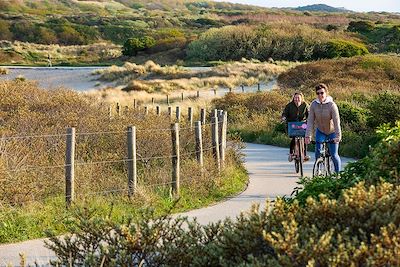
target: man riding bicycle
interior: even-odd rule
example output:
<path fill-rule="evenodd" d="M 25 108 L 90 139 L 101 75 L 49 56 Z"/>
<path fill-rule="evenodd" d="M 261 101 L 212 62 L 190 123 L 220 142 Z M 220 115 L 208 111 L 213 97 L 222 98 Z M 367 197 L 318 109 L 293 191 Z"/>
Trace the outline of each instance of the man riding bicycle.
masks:
<path fill-rule="evenodd" d="M 282 121 L 286 121 L 286 131 L 288 128 L 288 122 L 304 122 L 306 121 L 308 116 L 309 108 L 308 104 L 304 101 L 304 97 L 302 93 L 300 92 L 296 92 L 293 96 L 292 101 L 287 104 L 282 114 Z M 295 143 L 295 137 L 292 137 L 292 139 L 290 145 L 290 152 L 288 158 L 288 159 L 290 163 L 293 159 L 293 155 Z M 304 156 L 304 161 L 309 161 L 310 157 L 306 155 L 306 153 L 307 149 L 305 145 L 304 153 L 305 157 Z"/>

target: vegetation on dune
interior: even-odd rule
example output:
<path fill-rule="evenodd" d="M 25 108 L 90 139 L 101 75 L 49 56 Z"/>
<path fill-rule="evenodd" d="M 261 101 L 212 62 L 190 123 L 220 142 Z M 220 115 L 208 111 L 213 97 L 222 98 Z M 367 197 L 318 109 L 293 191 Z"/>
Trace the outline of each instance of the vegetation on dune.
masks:
<path fill-rule="evenodd" d="M 247 142 L 257 142 L 269 144 L 288 145 L 289 140 L 283 126 L 280 122 L 280 116 L 285 104 L 290 101 L 293 92 L 300 91 L 304 93 L 307 102 L 311 102 L 315 97 L 314 86 L 321 82 L 328 84 L 330 93 L 338 105 L 342 123 L 343 140 L 340 146 L 340 154 L 358 158 L 364 157 L 369 152 L 369 146 L 377 142 L 376 128 L 383 123 L 393 123 L 400 119 L 399 114 L 400 101 L 399 58 L 394 56 L 376 56 L 369 55 L 347 59 L 325 60 L 299 65 L 279 75 L 278 80 L 279 89 L 275 91 L 244 95 L 230 94 L 221 99 L 215 100 L 215 105 L 228 111 L 230 115 L 230 131 L 239 135 Z"/>
<path fill-rule="evenodd" d="M 386 127 L 380 130 L 383 139 L 374 150 L 371 156 L 365 159 L 360 169 L 356 164 L 349 165 L 342 177 L 314 179 L 304 186 L 305 195 L 300 193 L 290 202 L 278 198 L 272 209 L 269 202 L 263 211 L 256 206 L 240 216 L 234 221 L 230 219 L 203 226 L 196 222 L 183 218 L 174 219 L 167 215 L 159 217 L 150 211 L 145 211 L 139 219 L 126 219 L 115 223 L 106 218 L 99 218 L 94 211 L 82 210 L 74 218 L 68 228 L 75 238 L 51 236 L 48 246 L 55 252 L 58 258 L 53 264 L 68 264 L 66 263 L 97 265 L 102 262 L 112 265 L 121 265 L 132 263 L 153 266 L 296 266 L 316 265 L 323 266 L 365 266 L 395 266 L 400 264 L 398 256 L 400 231 L 400 215 L 398 207 L 400 192 L 398 172 L 399 168 L 399 137 L 400 121 L 395 128 Z M 389 150 L 392 161 L 386 160 Z M 326 186 L 330 182 L 322 179 L 331 179 L 332 186 Z M 87 246 L 80 246 L 83 241 Z"/>
<path fill-rule="evenodd" d="M 281 62 L 273 63 L 263 63 L 255 60 L 251 61 L 243 59 L 239 62 L 227 63 L 214 67 L 209 70 L 191 70 L 178 66 L 160 66 L 152 61 L 148 61 L 142 65 L 127 62 L 121 67 L 113 66 L 103 70 L 96 71 L 95 74 L 100 74 L 99 80 L 112 81 L 118 81 L 119 84 L 126 85 L 123 90 L 127 91 L 166 92 L 184 90 L 201 90 L 220 87 L 234 88 L 240 85 L 252 85 L 258 83 L 267 81 L 273 77 L 275 77 L 289 68 L 296 65 L 295 63 Z"/>
<path fill-rule="evenodd" d="M 119 46 L 108 43 L 96 43 L 98 44 L 75 46 L 47 45 L 19 42 L 0 41 L 0 62 L 4 63 L 8 62 L 12 64 L 32 64 L 46 66 L 50 57 L 53 66 L 58 65 L 64 66 L 73 65 L 98 64 L 110 62 L 113 63 L 121 56 L 121 47 Z"/>
<path fill-rule="evenodd" d="M 380 52 L 387 52 L 400 53 L 400 24 L 385 23 L 378 21 L 374 22 L 361 20 L 362 21 L 353 21 L 349 23 L 348 30 L 354 32 L 361 34 L 364 38 L 368 40 L 373 51 Z"/>
<path fill-rule="evenodd" d="M 69 217 L 71 213 L 65 211 L 65 184 L 64 169 L 66 142 L 66 127 L 76 127 L 75 179 L 76 207 L 91 205 L 101 209 L 115 205 L 120 218 L 141 207 L 152 206 L 160 212 L 171 207 L 170 189 L 172 172 L 170 119 L 167 115 L 159 116 L 150 114 L 145 117 L 142 112 L 124 109 L 123 116 L 109 115 L 108 107 L 90 97 L 69 90 L 41 90 L 33 82 L 19 81 L 1 81 L 0 86 L 0 122 L 0 179 L 2 183 L 0 190 L 1 221 L 0 228 L 0 243 L 42 237 L 44 229 L 53 228 L 59 233 L 66 230 L 61 221 L 63 216 Z M 226 170 L 219 175 L 212 156 L 210 126 L 205 125 L 203 133 L 205 166 L 202 173 L 196 160 L 194 138 L 194 133 L 186 123 L 182 122 L 180 131 L 181 149 L 181 199 L 174 207 L 174 211 L 186 210 L 209 204 L 243 189 L 246 183 L 246 175 L 241 166 L 241 157 L 238 151 L 238 143 L 234 141 L 227 151 Z M 126 136 L 129 124 L 137 127 L 138 186 L 136 195 L 130 201 L 127 197 Z"/>
<path fill-rule="evenodd" d="M 243 57 L 264 60 L 271 58 L 278 60 L 293 60 L 305 61 L 323 58 L 348 57 L 369 53 L 367 49 L 358 39 L 351 35 L 344 32 L 330 32 L 305 25 L 297 25 L 281 23 L 258 26 L 229 26 L 217 29 L 211 29 L 200 35 L 199 39 L 194 41 L 189 45 L 187 57 L 205 61 L 214 60 L 238 60 Z M 349 39 L 352 41 L 337 40 L 339 39 Z"/>
<path fill-rule="evenodd" d="M 309 96 L 313 93 L 312 88 L 318 83 L 323 82 L 329 85 L 330 91 L 336 99 L 344 99 L 361 97 L 361 93 L 365 95 L 374 94 L 386 91 L 398 92 L 400 84 L 400 58 L 396 56 L 380 55 L 366 55 L 368 56 L 356 57 L 349 59 L 344 58 L 335 60 L 322 60 L 307 64 L 300 65 L 291 69 L 279 76 L 278 81 L 281 88 L 285 90 L 299 90 Z"/>
<path fill-rule="evenodd" d="M 296 60 L 307 61 L 323 58 L 346 57 L 374 52 L 398 52 L 400 16 L 386 13 L 369 13 L 337 12 L 330 14 L 322 10 L 313 12 L 302 12 L 286 9 L 270 9 L 254 6 L 215 2 L 181 1 L 144 2 L 138 1 L 51 1 L 10 1 L 0 4 L 5 13 L 0 16 L 0 40 L 17 41 L 47 45 L 57 44 L 62 46 L 79 45 L 89 45 L 105 42 L 125 47 L 119 51 L 136 63 L 142 63 L 150 59 L 165 64 L 174 64 L 179 60 L 183 60 L 190 64 L 201 64 L 209 60 L 238 60 L 243 57 L 265 60 L 271 57 L 276 60 Z M 24 53 L 20 54 L 8 49 L 2 48 L 0 55 L 0 62 L 18 64 L 41 64 L 37 60 Z M 98 52 L 76 60 L 68 59 L 73 65 L 80 61 L 92 64 L 97 61 L 107 63 L 112 61 Z M 127 60 L 119 55 L 113 57 L 118 63 Z"/>

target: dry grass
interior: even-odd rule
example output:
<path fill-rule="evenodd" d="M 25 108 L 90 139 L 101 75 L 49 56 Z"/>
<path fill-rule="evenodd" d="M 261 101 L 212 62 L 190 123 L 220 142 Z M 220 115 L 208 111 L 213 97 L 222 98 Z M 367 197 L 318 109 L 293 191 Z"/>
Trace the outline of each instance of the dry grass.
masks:
<path fill-rule="evenodd" d="M 256 61 L 250 61 L 243 59 L 242 61 L 230 63 L 215 67 L 209 70 L 190 70 L 177 66 L 168 66 L 162 67 L 149 60 L 143 65 L 138 65 L 131 63 L 125 63 L 123 67 L 113 66 L 103 70 L 96 71 L 95 74 L 101 74 L 100 79 L 108 81 L 117 81 L 124 86 L 124 91 L 135 91 L 158 92 L 167 93 L 172 91 L 187 90 L 200 90 L 221 87 L 233 88 L 240 85 L 252 85 L 263 81 L 267 81 L 273 77 L 296 65 L 296 63 L 292 63 L 284 62 L 275 64 L 269 63 L 263 63 Z"/>
<path fill-rule="evenodd" d="M 7 68 L 1 67 L 0 68 L 0 75 L 5 75 L 9 73 L 9 70 Z"/>
<path fill-rule="evenodd" d="M 1 60 L 8 63 L 17 64 L 25 64 L 29 63 L 47 65 L 48 54 L 50 55 L 53 66 L 60 63 L 75 63 L 75 64 L 84 62 L 88 63 L 93 62 L 104 61 L 117 58 L 117 57 L 121 56 L 121 48 L 120 46 L 108 43 L 100 43 L 88 45 L 61 46 L 57 44 L 53 45 L 46 45 L 29 43 L 16 41 L 12 42 L 6 41 L 0 41 L 0 52 L 5 52 L 9 55 L 16 54 L 19 58 L 15 57 L 11 62 L 9 56 Z"/>
<path fill-rule="evenodd" d="M 322 82 L 328 85 L 333 96 L 340 99 L 347 99 L 356 94 L 366 95 L 375 94 L 385 91 L 400 91 L 400 59 L 398 56 L 380 55 L 369 55 L 360 57 L 335 59 L 336 60 L 323 60 L 298 66 L 279 76 L 278 83 L 282 89 L 290 91 L 299 90 L 308 95 L 313 97 L 314 88 L 318 83 Z"/>
<path fill-rule="evenodd" d="M 342 15 L 320 15 L 306 16 L 301 12 L 292 12 L 292 14 L 277 14 L 267 13 L 249 14 L 234 16 L 225 16 L 224 19 L 231 22 L 241 19 L 247 19 L 259 23 L 267 23 L 271 24 L 276 23 L 299 24 L 325 25 L 329 24 L 342 25 L 348 25 L 350 19 Z"/>
<path fill-rule="evenodd" d="M 125 156 L 126 146 L 126 129 L 130 124 L 137 127 L 137 143 L 139 183 L 145 185 L 169 183 L 171 174 L 171 145 L 170 120 L 165 113 L 161 116 L 152 115 L 144 116 L 143 111 L 124 110 L 121 117 L 114 112 L 112 118 L 109 117 L 108 106 L 89 96 L 66 90 L 56 90 L 48 91 L 40 90 L 34 83 L 19 81 L 2 81 L 0 85 L 1 110 L 0 145 L 0 180 L 2 184 L 0 191 L 0 203 L 16 205 L 31 201 L 39 201 L 51 197 L 62 195 L 65 187 L 64 180 L 65 132 L 68 126 L 74 126 L 77 132 L 76 143 L 76 192 L 79 198 L 87 198 L 94 194 L 113 191 L 123 194 L 127 189 Z M 188 128 L 185 117 L 181 125 L 181 151 L 182 155 L 194 152 L 194 132 Z M 182 159 L 182 181 L 192 181 L 197 173 L 194 163 L 195 155 L 191 154 Z M 215 167 L 209 163 L 204 177 L 211 182 L 215 176 Z M 208 149 L 211 145 L 209 127 L 205 127 L 204 138 L 204 147 Z M 27 138 L 7 138 L 11 136 L 32 136 Z M 206 155 L 208 161 L 212 157 L 209 150 Z M 147 159 L 154 157 L 166 157 L 155 160 Z M 142 190 L 153 190 L 150 188 Z"/>

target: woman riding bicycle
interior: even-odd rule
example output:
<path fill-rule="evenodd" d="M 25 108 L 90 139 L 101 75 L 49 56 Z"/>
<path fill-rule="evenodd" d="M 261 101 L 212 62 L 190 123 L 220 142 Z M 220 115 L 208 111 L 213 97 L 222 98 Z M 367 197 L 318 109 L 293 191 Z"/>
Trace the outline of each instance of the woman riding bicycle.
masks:
<path fill-rule="evenodd" d="M 338 153 L 339 143 L 342 137 L 341 132 L 339 112 L 337 105 L 333 102 L 333 98 L 328 95 L 328 89 L 327 85 L 321 83 L 315 87 L 317 98 L 311 103 L 310 108 L 306 133 L 305 138 L 305 143 L 309 144 L 311 140 L 311 136 L 316 128 L 315 141 L 316 141 L 315 156 L 317 160 L 319 157 L 323 142 L 327 140 L 334 140 L 328 144 L 328 145 L 336 173 L 340 172 L 341 166 L 341 160 Z"/>
<path fill-rule="evenodd" d="M 307 103 L 304 101 L 304 97 L 302 93 L 300 92 L 296 92 L 293 96 L 292 101 L 287 104 L 282 114 L 282 121 L 286 121 L 286 129 L 287 127 L 287 123 L 290 122 L 302 122 L 307 120 L 309 107 Z M 288 159 L 290 163 L 293 159 L 293 155 L 295 144 L 295 137 L 293 137 L 290 144 L 290 153 Z M 305 155 L 304 159 L 305 161 L 309 160 L 310 157 L 306 155 L 306 146 L 305 148 L 304 155 Z"/>

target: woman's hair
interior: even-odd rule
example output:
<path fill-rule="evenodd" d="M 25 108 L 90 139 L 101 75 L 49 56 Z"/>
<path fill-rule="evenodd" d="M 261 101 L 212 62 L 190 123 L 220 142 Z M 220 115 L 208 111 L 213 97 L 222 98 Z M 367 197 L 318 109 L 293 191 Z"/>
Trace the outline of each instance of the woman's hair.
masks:
<path fill-rule="evenodd" d="M 292 101 L 293 101 L 295 96 L 298 95 L 301 97 L 301 102 L 304 102 L 304 96 L 302 92 L 296 92 L 293 94 Z"/>
<path fill-rule="evenodd" d="M 326 84 L 322 83 L 318 84 L 315 88 L 316 93 L 318 90 L 324 89 L 327 95 L 328 93 L 328 86 Z"/>

